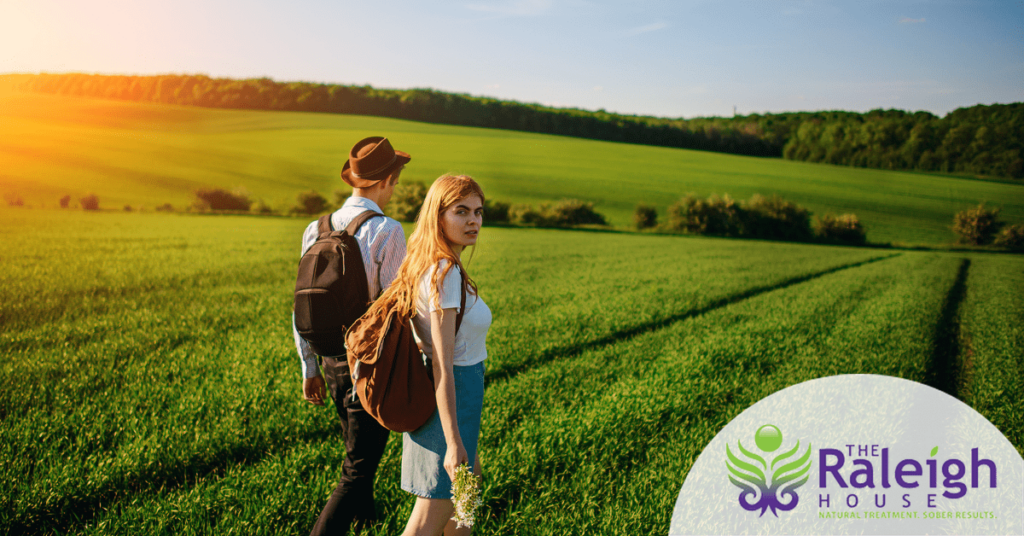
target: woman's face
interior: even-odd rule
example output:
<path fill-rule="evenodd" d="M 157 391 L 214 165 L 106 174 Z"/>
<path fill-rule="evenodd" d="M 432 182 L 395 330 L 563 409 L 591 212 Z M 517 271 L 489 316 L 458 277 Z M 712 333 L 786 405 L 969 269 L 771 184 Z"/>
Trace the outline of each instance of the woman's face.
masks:
<path fill-rule="evenodd" d="M 479 195 L 473 194 L 457 201 L 442 212 L 441 217 L 441 227 L 447 241 L 453 246 L 468 246 L 475 245 L 482 222 L 483 212 L 483 204 Z"/>

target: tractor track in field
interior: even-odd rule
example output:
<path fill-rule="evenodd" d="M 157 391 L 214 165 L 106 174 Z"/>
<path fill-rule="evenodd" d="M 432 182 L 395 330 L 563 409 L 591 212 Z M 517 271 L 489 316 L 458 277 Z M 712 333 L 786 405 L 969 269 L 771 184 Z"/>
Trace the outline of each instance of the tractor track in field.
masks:
<path fill-rule="evenodd" d="M 927 384 L 957 398 L 966 387 L 964 383 L 967 363 L 961 362 L 968 357 L 962 355 L 962 342 L 960 338 L 960 307 L 966 296 L 967 282 L 971 261 L 965 258 L 961 260 L 957 275 L 946 296 L 935 330 Z"/>
<path fill-rule="evenodd" d="M 667 328 L 673 324 L 711 312 L 772 291 L 787 288 L 838 272 L 902 256 L 901 252 L 837 266 L 827 269 L 786 279 L 777 283 L 759 286 L 715 300 L 701 308 L 684 311 L 655 321 L 616 331 L 586 343 L 553 347 L 513 366 L 499 368 L 493 371 L 488 371 L 485 376 L 485 384 L 490 385 L 497 382 L 510 380 L 520 374 L 540 365 L 577 356 L 587 351 L 593 350 L 626 341 L 646 333 Z"/>

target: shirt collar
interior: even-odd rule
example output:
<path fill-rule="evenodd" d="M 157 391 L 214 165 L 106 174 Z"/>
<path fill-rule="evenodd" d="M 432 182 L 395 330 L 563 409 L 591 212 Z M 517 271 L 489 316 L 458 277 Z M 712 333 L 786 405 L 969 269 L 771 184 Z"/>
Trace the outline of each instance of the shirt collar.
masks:
<path fill-rule="evenodd" d="M 360 208 L 366 210 L 372 210 L 379 213 L 383 213 L 376 203 L 367 198 L 354 196 L 350 196 L 343 205 L 343 209 L 345 207 Z"/>

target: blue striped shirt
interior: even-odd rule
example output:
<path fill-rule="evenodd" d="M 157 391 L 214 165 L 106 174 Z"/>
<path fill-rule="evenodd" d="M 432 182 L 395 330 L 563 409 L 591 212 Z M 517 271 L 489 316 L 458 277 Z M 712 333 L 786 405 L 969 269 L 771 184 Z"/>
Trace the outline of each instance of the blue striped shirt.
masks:
<path fill-rule="evenodd" d="M 376 299 L 384 288 L 390 285 L 396 276 L 399 268 L 406 255 L 406 248 L 404 232 L 399 222 L 389 217 L 370 219 L 361 226 L 355 237 L 360 249 L 367 278 L 369 294 L 372 299 Z M 343 229 L 358 215 L 367 210 L 383 213 L 381 209 L 370 199 L 352 196 L 348 198 L 341 208 L 331 215 L 331 222 L 335 230 Z M 320 373 L 315 353 L 295 329 L 293 316 L 293 335 L 302 365 L 303 378 L 319 377 Z M 318 236 L 317 222 L 313 221 L 305 230 L 302 241 L 302 256 L 315 243 Z"/>

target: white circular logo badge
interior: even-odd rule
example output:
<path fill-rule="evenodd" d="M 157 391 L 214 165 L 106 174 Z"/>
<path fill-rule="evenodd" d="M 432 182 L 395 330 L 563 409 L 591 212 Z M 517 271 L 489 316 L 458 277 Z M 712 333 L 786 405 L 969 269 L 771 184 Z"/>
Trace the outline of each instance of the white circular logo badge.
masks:
<path fill-rule="evenodd" d="M 703 451 L 690 470 L 676 502 L 669 535 L 724 534 L 1024 534 L 1024 460 L 1008 440 L 980 414 L 953 397 L 925 385 L 893 377 L 873 375 L 841 375 L 809 381 L 784 389 L 755 404 L 729 423 Z"/>

